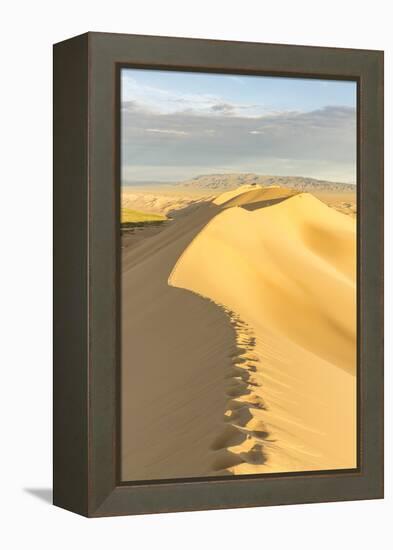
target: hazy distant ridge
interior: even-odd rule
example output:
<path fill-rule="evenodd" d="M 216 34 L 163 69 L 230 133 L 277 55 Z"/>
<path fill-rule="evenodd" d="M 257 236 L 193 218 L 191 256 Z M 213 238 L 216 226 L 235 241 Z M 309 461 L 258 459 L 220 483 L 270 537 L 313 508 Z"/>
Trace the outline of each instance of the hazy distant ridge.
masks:
<path fill-rule="evenodd" d="M 179 186 L 200 189 L 225 190 L 232 189 L 245 184 L 258 184 L 263 186 L 270 185 L 278 185 L 282 187 L 288 187 L 303 191 L 319 190 L 338 191 L 354 191 L 355 187 L 351 184 L 321 180 L 307 177 L 293 176 L 281 176 L 259 175 L 251 173 L 239 174 L 236 173 L 232 174 L 217 174 L 203 175 L 178 183 Z"/>

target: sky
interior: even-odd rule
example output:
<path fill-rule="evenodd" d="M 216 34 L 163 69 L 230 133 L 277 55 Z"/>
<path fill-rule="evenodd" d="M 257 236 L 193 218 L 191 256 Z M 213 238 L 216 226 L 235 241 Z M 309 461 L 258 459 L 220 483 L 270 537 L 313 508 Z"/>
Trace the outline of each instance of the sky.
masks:
<path fill-rule="evenodd" d="M 131 69 L 127 68 L 121 72 L 121 140 L 122 184 L 141 183 L 145 181 L 178 182 L 203 174 L 244 172 L 265 175 L 302 176 L 334 181 L 356 183 L 356 82 L 310 79 Z"/>

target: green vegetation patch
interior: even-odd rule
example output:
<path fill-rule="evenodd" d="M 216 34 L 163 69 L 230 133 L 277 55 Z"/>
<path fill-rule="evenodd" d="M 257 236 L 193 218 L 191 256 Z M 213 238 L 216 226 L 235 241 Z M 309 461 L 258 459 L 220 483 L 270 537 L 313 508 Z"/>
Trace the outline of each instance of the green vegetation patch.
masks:
<path fill-rule="evenodd" d="M 134 210 L 127 208 L 121 208 L 121 225 L 125 227 L 132 227 L 133 225 L 137 225 L 148 224 L 153 223 L 153 224 L 162 222 L 168 219 L 164 215 L 158 214 L 146 213 Z"/>

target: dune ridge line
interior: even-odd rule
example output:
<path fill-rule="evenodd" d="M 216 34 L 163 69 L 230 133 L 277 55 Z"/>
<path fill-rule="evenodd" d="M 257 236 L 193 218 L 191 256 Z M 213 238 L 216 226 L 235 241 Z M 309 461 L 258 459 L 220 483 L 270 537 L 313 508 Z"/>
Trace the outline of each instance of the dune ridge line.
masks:
<path fill-rule="evenodd" d="M 275 186 L 246 185 L 228 193 L 187 203 L 175 196 L 165 203 L 165 213 L 173 219 L 157 230 L 146 230 L 132 236 L 122 255 L 122 480 L 170 479 L 216 475 L 286 472 L 349 468 L 356 466 L 356 364 L 355 220 L 331 208 L 310 194 Z"/>
<path fill-rule="evenodd" d="M 226 404 L 223 419 L 224 424 L 221 431 L 214 439 L 210 447 L 212 451 L 217 452 L 218 456 L 212 462 L 212 472 L 221 473 L 231 473 L 231 468 L 240 464 L 264 464 L 266 457 L 264 450 L 264 445 L 271 445 L 275 442 L 269 438 L 270 434 L 265 423 L 260 422 L 249 425 L 249 420 L 253 418 L 252 411 L 268 409 L 261 395 L 254 390 L 262 386 L 257 373 L 260 360 L 255 348 L 255 336 L 252 328 L 233 311 L 209 298 L 192 291 L 196 295 L 206 299 L 225 312 L 236 332 L 236 350 L 231 359 L 231 364 L 225 376 L 225 386 Z M 243 444 L 248 439 L 247 452 L 242 448 L 236 451 L 239 445 Z M 172 286 L 171 279 L 176 269 L 176 265 L 167 283 Z"/>
<path fill-rule="evenodd" d="M 209 298 L 226 310 L 233 312 L 252 333 L 255 341 L 255 373 L 244 384 L 243 390 L 264 401 L 264 407 L 248 407 L 241 426 L 231 421 L 231 430 L 226 429 L 226 449 L 233 459 L 226 466 L 231 473 L 254 473 L 349 468 L 356 466 L 356 379 L 355 375 L 356 357 L 355 332 L 356 327 L 355 272 L 355 227 L 353 219 L 330 208 L 308 193 L 288 193 L 276 188 L 264 189 L 246 187 L 224 193 L 213 201 L 220 206 L 220 212 L 205 226 L 179 258 L 169 278 L 169 283 Z M 235 410 L 226 410 L 227 419 L 235 418 Z M 236 438 L 232 429 L 237 429 L 246 437 Z M 242 325 L 237 326 L 237 339 Z M 238 402 L 248 397 L 240 396 Z"/>

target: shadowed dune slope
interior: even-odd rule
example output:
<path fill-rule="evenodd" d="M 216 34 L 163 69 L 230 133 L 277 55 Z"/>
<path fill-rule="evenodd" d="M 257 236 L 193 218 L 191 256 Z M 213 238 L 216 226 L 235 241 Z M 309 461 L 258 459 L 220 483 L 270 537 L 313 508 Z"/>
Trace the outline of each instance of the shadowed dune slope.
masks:
<path fill-rule="evenodd" d="M 247 417 L 239 427 L 248 437 L 236 445 L 228 444 L 227 449 L 238 459 L 228 470 L 235 473 L 245 473 L 350 468 L 356 467 L 356 333 L 355 264 L 356 256 L 355 221 L 325 205 L 307 193 L 297 194 L 275 204 L 250 211 L 237 205 L 268 201 L 280 198 L 280 189 L 253 189 L 231 197 L 226 193 L 214 201 L 224 209 L 208 223 L 184 252 L 170 275 L 169 282 L 172 286 L 190 290 L 232 310 L 253 330 L 256 342 L 255 351 L 258 359 L 253 381 L 247 388 L 255 398 L 260 396 L 267 405 L 262 408 L 249 408 Z M 254 460 L 256 448 L 263 460 Z M 227 418 L 231 425 L 232 409 Z"/>
<path fill-rule="evenodd" d="M 224 452 L 213 450 L 215 438 L 223 430 L 223 414 L 226 404 L 223 382 L 227 371 L 232 366 L 232 356 L 237 354 L 235 330 L 224 310 L 209 300 L 182 289 L 168 286 L 168 277 L 181 254 L 201 230 L 218 213 L 218 207 L 205 203 L 190 214 L 172 222 L 161 231 L 124 251 L 122 255 L 121 347 L 122 407 L 121 437 L 122 480 L 142 480 L 209 475 L 217 469 L 217 460 Z"/>
<path fill-rule="evenodd" d="M 278 186 L 274 186 L 262 187 L 258 185 L 244 185 L 234 190 L 223 193 L 214 199 L 213 203 L 226 208 L 237 206 L 244 206 L 256 203 L 262 203 L 282 200 L 299 193 L 291 189 L 281 188 Z"/>

